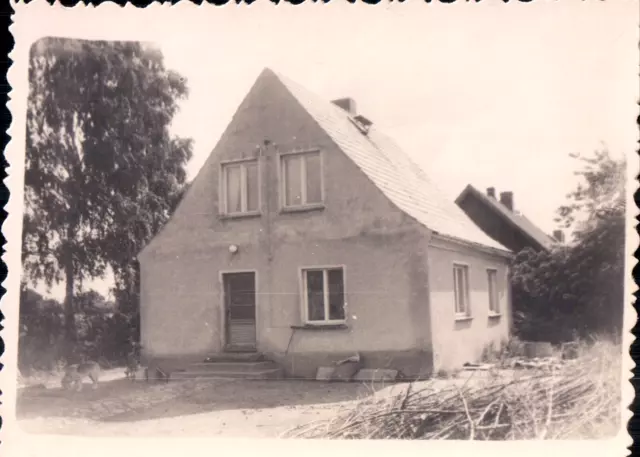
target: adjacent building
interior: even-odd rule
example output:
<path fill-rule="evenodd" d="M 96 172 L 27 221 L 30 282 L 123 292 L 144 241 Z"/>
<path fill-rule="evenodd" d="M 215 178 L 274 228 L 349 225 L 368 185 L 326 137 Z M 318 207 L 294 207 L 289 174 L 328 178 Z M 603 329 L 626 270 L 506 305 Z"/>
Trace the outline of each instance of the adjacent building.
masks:
<path fill-rule="evenodd" d="M 502 192 L 498 198 L 494 187 L 488 188 L 485 194 L 471 185 L 468 185 L 461 193 L 456 200 L 457 204 L 480 229 L 494 240 L 515 253 L 527 248 L 549 251 L 560 243 L 564 242 L 563 232 L 559 230 L 555 231 L 553 237 L 548 235 L 524 215 L 516 210 L 514 204 L 514 196 L 512 192 Z"/>

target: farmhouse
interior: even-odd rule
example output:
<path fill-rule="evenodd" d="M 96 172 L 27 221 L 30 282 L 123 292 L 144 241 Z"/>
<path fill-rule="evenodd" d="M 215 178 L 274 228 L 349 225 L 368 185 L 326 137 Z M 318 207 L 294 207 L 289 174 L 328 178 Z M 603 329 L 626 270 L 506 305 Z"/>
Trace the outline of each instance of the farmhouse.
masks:
<path fill-rule="evenodd" d="M 511 325 L 508 267 L 512 253 L 481 231 L 455 203 L 442 195 L 426 174 L 388 137 L 358 111 L 352 98 L 324 101 L 288 79 L 265 68 L 247 94 L 214 149 L 168 223 L 139 255 L 141 270 L 141 342 L 147 363 L 178 367 L 222 355 L 233 360 L 234 354 L 258 353 L 292 376 L 314 378 L 318 367 L 358 353 L 365 367 L 397 369 L 410 378 L 477 360 L 486 346 L 507 340 Z"/>
<path fill-rule="evenodd" d="M 562 230 L 556 230 L 553 237 L 548 235 L 524 215 L 516 210 L 514 204 L 514 197 L 512 192 L 502 192 L 498 198 L 494 187 L 487 188 L 486 195 L 471 185 L 467 185 L 455 201 L 465 213 L 489 236 L 515 253 L 527 248 L 531 248 L 538 251 L 548 251 L 560 243 L 564 242 L 564 236 Z"/>

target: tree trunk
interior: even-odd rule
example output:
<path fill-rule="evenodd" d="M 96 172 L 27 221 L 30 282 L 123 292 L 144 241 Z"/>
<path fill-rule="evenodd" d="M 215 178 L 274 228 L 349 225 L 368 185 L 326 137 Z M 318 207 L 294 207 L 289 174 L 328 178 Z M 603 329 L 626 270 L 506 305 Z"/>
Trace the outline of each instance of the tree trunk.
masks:
<path fill-rule="evenodd" d="M 65 334 L 67 343 L 75 343 L 76 339 L 75 316 L 73 303 L 74 283 L 74 273 L 72 256 L 69 255 L 65 263 L 65 274 L 66 288 L 64 303 L 65 329 Z"/>

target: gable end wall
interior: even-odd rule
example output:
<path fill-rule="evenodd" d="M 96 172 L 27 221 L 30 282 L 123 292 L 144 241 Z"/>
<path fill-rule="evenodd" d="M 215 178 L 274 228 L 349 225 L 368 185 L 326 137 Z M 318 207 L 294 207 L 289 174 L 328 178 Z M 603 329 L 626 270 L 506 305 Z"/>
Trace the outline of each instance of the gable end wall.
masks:
<path fill-rule="evenodd" d="M 429 231 L 394 206 L 364 174 L 333 142 L 274 76 L 264 73 L 245 99 L 171 220 L 141 257 L 143 342 L 150 357 L 183 357 L 222 351 L 224 340 L 219 271 L 254 270 L 258 272 L 257 334 L 259 350 L 286 358 L 285 362 L 304 365 L 304 356 L 315 352 L 340 356 L 358 351 L 381 353 L 430 353 L 426 247 Z M 316 265 L 345 265 L 347 274 L 348 329 L 344 331 L 293 332 L 291 327 L 302 324 L 299 267 Z M 279 211 L 277 154 L 307 148 L 319 148 L 323 156 L 326 207 L 320 211 L 284 214 Z M 262 216 L 242 219 L 219 218 L 219 170 L 221 161 L 258 156 L 263 176 L 261 186 Z M 237 255 L 229 253 L 231 243 L 239 247 Z M 428 364 L 429 355 L 419 355 Z"/>

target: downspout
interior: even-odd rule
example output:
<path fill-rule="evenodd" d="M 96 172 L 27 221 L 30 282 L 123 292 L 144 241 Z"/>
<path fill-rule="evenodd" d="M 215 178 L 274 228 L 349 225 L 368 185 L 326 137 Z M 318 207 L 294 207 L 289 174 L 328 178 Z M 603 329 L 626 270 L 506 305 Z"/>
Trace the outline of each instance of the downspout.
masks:
<path fill-rule="evenodd" d="M 271 200 L 270 185 L 272 176 L 271 175 L 271 168 L 270 161 L 269 146 L 273 145 L 275 150 L 275 145 L 270 140 L 266 139 L 264 141 L 264 146 L 260 146 L 260 154 L 264 157 L 265 165 L 265 182 L 262 186 L 265 197 L 264 196 L 265 204 L 265 218 L 264 231 L 266 238 L 267 261 L 270 265 L 273 259 L 273 255 L 271 235 L 272 231 L 271 230 L 272 219 L 271 210 Z M 268 270 L 269 286 L 271 286 L 271 270 L 269 266 Z"/>
<path fill-rule="evenodd" d="M 266 293 L 269 312 L 268 317 L 269 326 L 271 326 L 271 319 L 273 307 L 273 282 L 272 265 L 273 257 L 272 234 L 272 204 L 271 206 L 272 193 L 270 192 L 272 179 L 272 164 L 270 150 L 269 146 L 274 144 L 271 141 L 265 138 L 262 145 L 259 146 L 260 154 L 263 157 L 265 170 L 264 171 L 264 182 L 261 187 L 264 197 L 265 213 L 264 222 L 262 225 L 263 229 L 264 245 L 266 253 L 266 277 L 267 289 Z"/>

